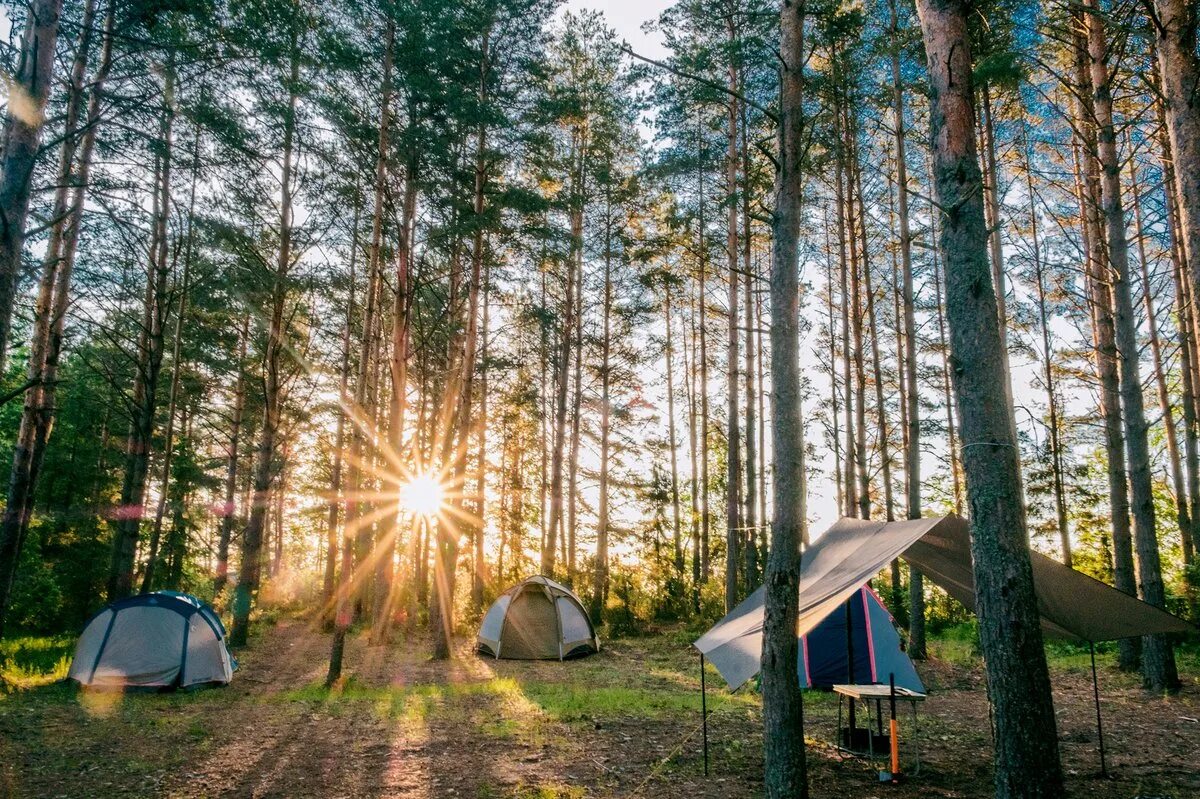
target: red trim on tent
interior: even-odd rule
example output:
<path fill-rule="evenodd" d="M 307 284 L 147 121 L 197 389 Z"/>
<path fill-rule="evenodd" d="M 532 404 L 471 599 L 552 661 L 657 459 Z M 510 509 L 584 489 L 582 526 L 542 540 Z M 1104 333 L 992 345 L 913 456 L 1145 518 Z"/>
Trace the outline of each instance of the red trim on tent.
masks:
<path fill-rule="evenodd" d="M 877 671 L 870 617 L 870 610 L 866 591 L 861 591 L 864 615 L 865 626 L 868 648 L 869 661 L 871 672 L 872 682 L 879 682 L 877 674 Z M 874 593 L 872 589 L 868 588 L 872 594 Z M 847 620 L 850 623 L 849 617 Z"/>
<path fill-rule="evenodd" d="M 802 637 L 802 642 L 803 660 L 805 672 L 805 678 L 806 686 L 811 687 L 812 683 L 810 671 L 808 644 L 808 635 Z"/>

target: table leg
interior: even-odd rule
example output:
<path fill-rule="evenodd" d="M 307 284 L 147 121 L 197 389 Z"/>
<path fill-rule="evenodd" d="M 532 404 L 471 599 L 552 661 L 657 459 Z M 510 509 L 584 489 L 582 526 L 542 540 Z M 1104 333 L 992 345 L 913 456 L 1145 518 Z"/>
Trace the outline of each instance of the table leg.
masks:
<path fill-rule="evenodd" d="M 915 766 L 913 776 L 919 775 L 921 770 L 920 749 L 920 739 L 917 701 L 910 702 L 912 708 L 914 728 L 914 734 L 913 738 L 914 742 Z"/>

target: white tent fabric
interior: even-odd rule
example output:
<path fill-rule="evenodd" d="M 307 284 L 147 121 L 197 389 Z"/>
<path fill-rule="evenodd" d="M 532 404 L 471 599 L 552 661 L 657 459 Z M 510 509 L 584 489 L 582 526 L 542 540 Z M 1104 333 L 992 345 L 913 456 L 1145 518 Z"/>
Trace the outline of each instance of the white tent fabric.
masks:
<path fill-rule="evenodd" d="M 225 644 L 223 630 L 212 611 L 195 599 L 152 593 L 116 602 L 97 613 L 86 625 L 78 641 L 68 676 L 83 686 L 117 688 L 141 687 L 154 688 L 186 687 L 208 683 L 227 684 L 232 679 L 233 663 Z"/>
<path fill-rule="evenodd" d="M 797 634 L 803 637 L 895 557 L 902 557 L 968 607 L 975 607 L 968 523 L 957 516 L 889 522 L 842 518 L 804 552 L 800 585 L 800 612 Z M 1154 633 L 1190 630 L 1188 623 L 1037 553 L 1032 553 L 1035 587 L 1046 633 L 1061 637 L 1093 642 Z M 693 644 L 714 665 L 734 690 L 759 673 L 761 656 L 764 595 L 761 587 Z"/>

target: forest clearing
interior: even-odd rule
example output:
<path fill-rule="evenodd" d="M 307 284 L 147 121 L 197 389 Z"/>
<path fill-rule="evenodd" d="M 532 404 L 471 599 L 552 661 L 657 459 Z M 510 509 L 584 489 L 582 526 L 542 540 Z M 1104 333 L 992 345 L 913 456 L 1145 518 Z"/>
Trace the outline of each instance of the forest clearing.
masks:
<path fill-rule="evenodd" d="M 501 661 L 473 657 L 466 646 L 450 664 L 428 661 L 428 639 L 403 637 L 393 648 L 369 648 L 363 635 L 352 640 L 350 657 L 362 664 L 349 685 L 329 692 L 323 686 L 328 640 L 306 620 L 284 615 L 246 649 L 235 686 L 167 696 L 151 694 L 87 695 L 56 685 L 0 699 L 0 783 L 12 796 L 245 797 L 361 797 L 503 799 L 581 799 L 585 797 L 741 797 L 761 793 L 761 720 L 757 695 L 709 689 L 712 774 L 703 776 L 697 663 L 685 629 L 608 643 L 600 655 L 576 663 Z M 1177 696 L 1146 702 L 1137 681 L 1116 671 L 1113 652 L 1102 655 L 1103 704 L 1112 780 L 1099 779 L 1086 653 L 1060 648 L 1051 659 L 1069 797 L 1123 798 L 1139 795 L 1200 795 L 1194 755 L 1200 743 L 1200 684 L 1193 678 Z M 818 693 L 807 706 L 813 797 L 985 797 L 991 795 L 988 721 L 980 664 L 966 639 L 933 640 L 933 658 L 921 670 L 934 696 L 921 715 L 922 772 L 908 786 L 879 786 L 875 766 L 832 748 L 837 702 Z M 1194 653 L 1181 657 L 1182 668 L 1194 675 L 1200 666 Z"/>
<path fill-rule="evenodd" d="M 9 466 L 0 515 L 0 797 L 340 796 L 500 799 L 914 797 L 1200 797 L 1200 2 L 1169 0 L 10 0 L 0 6 L 0 461 Z"/>

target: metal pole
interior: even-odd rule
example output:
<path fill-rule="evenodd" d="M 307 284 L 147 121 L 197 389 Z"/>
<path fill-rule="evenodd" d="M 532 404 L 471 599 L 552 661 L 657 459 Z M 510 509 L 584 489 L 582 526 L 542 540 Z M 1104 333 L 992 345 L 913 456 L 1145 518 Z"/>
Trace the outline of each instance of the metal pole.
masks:
<path fill-rule="evenodd" d="M 702 717 L 703 739 L 703 751 L 704 773 L 706 777 L 709 775 L 709 751 L 706 694 L 705 657 L 701 652 L 700 657 L 701 687 L 702 689 Z"/>
<path fill-rule="evenodd" d="M 1099 747 L 1099 753 L 1101 769 L 1101 776 L 1107 778 L 1106 758 L 1104 741 L 1096 664 L 1094 642 L 1089 642 L 1089 646 L 1093 681 L 1093 688 Z"/>

